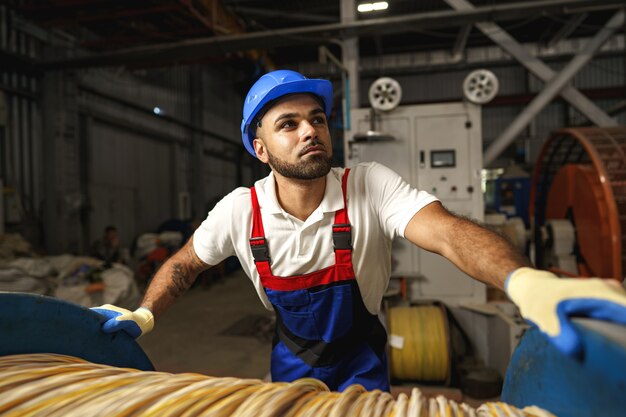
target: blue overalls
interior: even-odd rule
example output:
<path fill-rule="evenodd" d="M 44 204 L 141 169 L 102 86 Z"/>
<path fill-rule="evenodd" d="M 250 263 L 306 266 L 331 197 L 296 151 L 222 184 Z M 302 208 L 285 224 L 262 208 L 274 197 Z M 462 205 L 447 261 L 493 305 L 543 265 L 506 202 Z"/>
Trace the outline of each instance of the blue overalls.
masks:
<path fill-rule="evenodd" d="M 341 391 L 353 384 L 362 384 L 367 390 L 380 389 L 389 392 L 389 380 L 385 346 L 387 338 L 385 330 L 377 316 L 369 313 L 363 302 L 352 266 L 351 227 L 349 223 L 346 198 L 346 186 L 349 170 L 346 168 L 342 181 L 344 207 L 336 212 L 332 229 L 335 255 L 335 264 L 324 269 L 299 276 L 281 277 L 272 275 L 267 243 L 265 238 L 260 210 L 255 189 L 251 187 L 251 195 L 253 211 L 253 224 L 250 244 L 262 285 L 276 312 L 276 326 L 271 359 L 271 373 L 273 381 L 293 381 L 300 378 L 309 377 L 320 379 L 332 390 Z"/>

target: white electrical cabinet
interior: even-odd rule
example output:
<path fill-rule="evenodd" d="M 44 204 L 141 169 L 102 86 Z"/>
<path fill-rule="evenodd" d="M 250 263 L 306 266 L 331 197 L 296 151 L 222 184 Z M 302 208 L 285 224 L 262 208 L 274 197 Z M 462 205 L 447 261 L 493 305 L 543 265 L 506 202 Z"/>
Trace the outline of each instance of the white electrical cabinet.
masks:
<path fill-rule="evenodd" d="M 346 166 L 367 161 L 377 161 L 393 169 L 407 181 L 418 189 L 427 191 L 437 196 L 450 211 L 479 221 L 483 220 L 483 198 L 481 190 L 482 150 L 481 117 L 481 106 L 464 102 L 427 105 L 399 106 L 390 112 L 355 109 L 351 111 L 351 130 L 345 133 L 345 144 Z M 484 285 L 468 277 L 445 258 L 420 249 L 402 238 L 393 244 L 394 268 L 391 275 L 410 278 L 410 300 L 429 299 L 441 300 L 452 307 L 465 303 L 485 303 L 485 289 Z M 364 135 L 369 131 L 377 131 L 380 135 Z"/>

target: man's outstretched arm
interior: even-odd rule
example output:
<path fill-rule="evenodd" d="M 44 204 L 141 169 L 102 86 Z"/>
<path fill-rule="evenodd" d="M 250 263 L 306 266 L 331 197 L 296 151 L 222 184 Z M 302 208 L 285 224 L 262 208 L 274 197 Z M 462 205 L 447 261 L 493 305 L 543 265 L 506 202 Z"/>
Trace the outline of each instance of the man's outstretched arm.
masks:
<path fill-rule="evenodd" d="M 560 278 L 551 272 L 539 270 L 529 267 L 529 261 L 502 237 L 470 221 L 450 214 L 440 203 L 432 203 L 417 213 L 409 223 L 404 236 L 415 244 L 427 250 L 441 254 L 452 261 L 467 274 L 483 282 L 505 290 L 510 299 L 517 305 L 522 316 L 541 330 L 561 352 L 574 356 L 582 352 L 582 344 L 576 330 L 571 321 L 572 316 L 582 316 L 619 323 L 626 325 L 626 291 L 616 280 L 595 278 L 585 279 Z"/>
<path fill-rule="evenodd" d="M 109 304 L 91 309 L 102 315 L 102 330 L 109 333 L 123 330 L 131 336 L 136 338 L 151 331 L 154 325 L 154 318 L 159 316 L 181 295 L 191 286 L 199 274 L 211 266 L 199 259 L 194 250 L 192 237 L 180 250 L 164 263 L 162 267 L 157 271 L 148 288 L 140 307 L 135 312 Z"/>
<path fill-rule="evenodd" d="M 212 266 L 203 262 L 196 254 L 193 245 L 193 235 L 182 248 L 166 261 L 156 273 L 151 282 L 141 303 L 141 306 L 150 310 L 155 317 L 159 317 L 171 304 L 191 286 L 199 274 Z"/>
<path fill-rule="evenodd" d="M 504 238 L 496 233 L 469 220 L 455 215 L 446 210 L 439 202 L 434 202 L 421 209 L 410 221 L 405 231 L 405 237 L 414 244 L 426 250 L 442 255 L 448 259 L 469 276 L 500 289 L 504 289 L 505 280 L 509 273 L 521 267 L 530 266 L 530 261 Z"/>

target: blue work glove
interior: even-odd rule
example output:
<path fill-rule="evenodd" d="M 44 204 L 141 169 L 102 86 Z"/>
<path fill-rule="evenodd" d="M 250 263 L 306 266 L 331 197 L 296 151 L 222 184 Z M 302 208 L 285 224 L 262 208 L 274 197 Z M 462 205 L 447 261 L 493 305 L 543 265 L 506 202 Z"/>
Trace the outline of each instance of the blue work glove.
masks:
<path fill-rule="evenodd" d="M 582 344 L 574 327 L 571 322 L 570 317 L 586 317 L 626 324 L 626 291 L 617 281 L 613 280 L 594 278 L 587 279 L 569 278 L 560 278 L 549 272 L 526 267 L 517 269 L 510 274 L 505 283 L 505 291 L 514 303 L 519 307 L 522 317 L 538 327 L 540 331 L 548 336 L 557 349 L 570 356 L 575 356 L 582 352 Z"/>
<path fill-rule="evenodd" d="M 105 317 L 106 321 L 102 325 L 102 330 L 107 333 L 112 333 L 122 330 L 129 334 L 131 337 L 136 338 L 151 331 L 154 325 L 154 318 L 152 312 L 148 309 L 144 307 L 139 308 L 133 312 L 110 304 L 106 304 L 99 307 L 95 307 L 90 309 Z"/>

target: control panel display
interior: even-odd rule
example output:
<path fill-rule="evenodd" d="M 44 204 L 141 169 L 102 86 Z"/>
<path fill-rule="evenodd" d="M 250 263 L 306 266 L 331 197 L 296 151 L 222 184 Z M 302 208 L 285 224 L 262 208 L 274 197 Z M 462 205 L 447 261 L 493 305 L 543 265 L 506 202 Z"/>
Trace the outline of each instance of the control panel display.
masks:
<path fill-rule="evenodd" d="M 432 150 L 431 153 L 431 168 L 446 168 L 455 167 L 456 165 L 455 150 Z"/>

